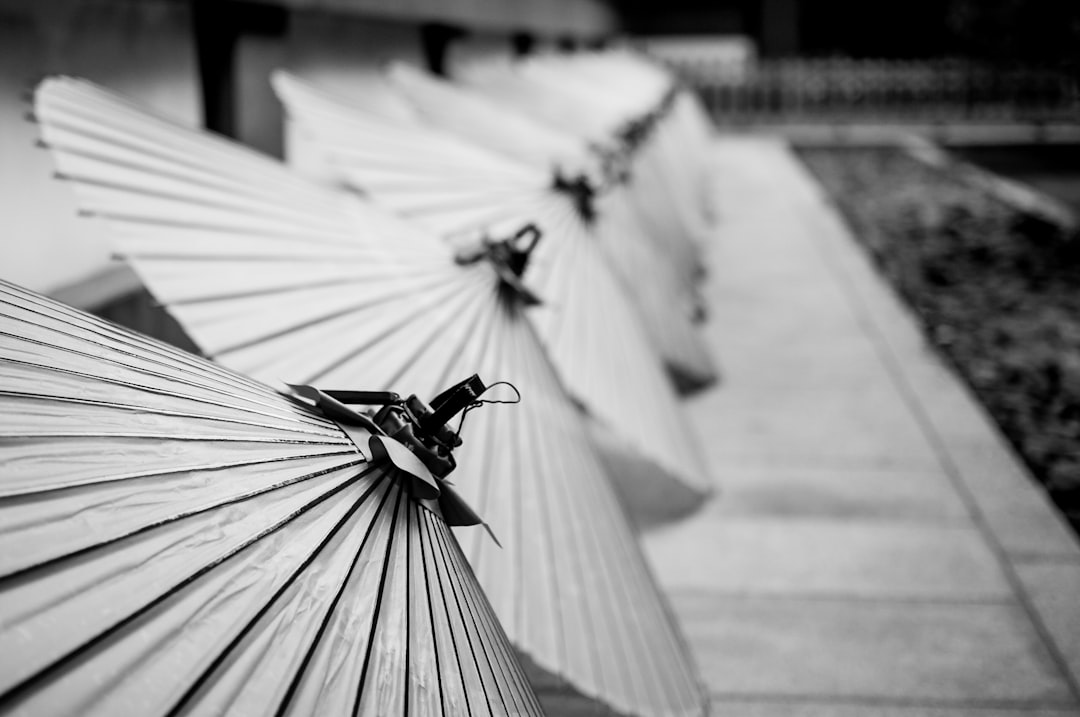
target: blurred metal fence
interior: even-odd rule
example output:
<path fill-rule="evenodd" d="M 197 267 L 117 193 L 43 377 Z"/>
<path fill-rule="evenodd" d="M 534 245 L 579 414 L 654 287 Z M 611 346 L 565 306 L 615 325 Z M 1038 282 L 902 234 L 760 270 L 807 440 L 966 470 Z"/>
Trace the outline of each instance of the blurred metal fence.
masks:
<path fill-rule="evenodd" d="M 1003 121 L 1007 122 L 1080 121 L 1080 89 L 1076 78 L 1058 70 L 1038 67 L 1000 67 L 953 59 L 931 60 L 797 59 L 760 60 L 739 66 L 703 59 L 666 62 L 700 93 L 713 118 L 722 123 L 773 121 L 878 121 L 907 122 Z"/>

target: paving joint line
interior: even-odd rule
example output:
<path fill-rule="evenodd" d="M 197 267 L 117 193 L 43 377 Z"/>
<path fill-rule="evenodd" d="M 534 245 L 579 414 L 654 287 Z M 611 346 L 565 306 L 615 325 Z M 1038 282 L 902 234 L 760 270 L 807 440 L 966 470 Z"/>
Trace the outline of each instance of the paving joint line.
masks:
<path fill-rule="evenodd" d="M 855 603 L 865 605 L 906 605 L 920 607 L 1015 607 L 1015 601 L 1009 597 L 975 596 L 966 597 L 903 595 L 893 596 L 836 592 L 792 592 L 753 590 L 703 590 L 695 587 L 666 584 L 663 590 L 672 599 L 685 598 L 689 599 L 704 598 L 728 602 L 821 603 Z"/>
<path fill-rule="evenodd" d="M 1071 692 L 1075 701 L 1080 702 L 1080 683 L 1072 671 L 1066 657 L 1036 608 L 1016 569 L 1014 562 L 991 527 L 971 488 L 963 478 L 944 441 L 936 429 L 921 399 L 904 371 L 893 347 L 861 300 L 861 293 L 846 268 L 837 264 L 830 250 L 817 241 L 812 241 L 814 253 L 841 287 L 860 326 L 867 332 L 897 391 L 918 425 L 957 493 L 968 509 L 972 520 L 993 552 L 1017 600 L 1024 609 L 1040 639 Z M 801 162 L 787 143 L 782 143 L 786 158 L 802 167 Z M 844 217 L 840 214 L 841 223 L 851 236 L 839 238 L 848 243 L 855 243 L 854 233 Z M 869 267 L 878 281 L 884 283 L 885 279 L 875 268 Z M 822 188 L 816 187 L 818 196 L 827 196 Z M 951 380 L 960 380 L 953 372 L 949 371 Z M 853 248 L 857 253 L 865 251 L 856 244 Z M 891 286 L 885 285 L 885 289 L 896 295 Z M 826 204 L 827 210 L 836 212 L 834 208 Z"/>
<path fill-rule="evenodd" d="M 729 692 L 710 690 L 709 697 L 711 702 L 799 705 L 838 705 L 856 707 L 894 707 L 904 709 L 928 708 L 933 709 L 996 711 L 1043 711 L 1048 710 L 1072 712 L 1076 710 L 1076 703 L 1040 699 L 1022 700 L 975 700 L 960 698 L 913 697 L 909 698 L 869 694 L 779 693 L 759 692 Z"/>

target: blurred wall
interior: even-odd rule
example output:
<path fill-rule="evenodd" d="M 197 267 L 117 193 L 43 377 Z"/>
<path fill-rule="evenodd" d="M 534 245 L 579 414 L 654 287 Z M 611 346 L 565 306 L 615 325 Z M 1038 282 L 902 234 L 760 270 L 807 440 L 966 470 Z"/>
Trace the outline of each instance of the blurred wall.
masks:
<path fill-rule="evenodd" d="M 573 34 L 588 36 L 608 34 L 617 28 L 617 17 L 607 0 L 281 0 L 281 4 L 303 10 L 320 10 L 343 14 L 351 13 L 415 23 L 433 21 L 460 25 L 466 28 L 490 32 L 508 32 L 518 29 L 528 29 L 537 33 L 554 35 Z"/>
<path fill-rule="evenodd" d="M 282 156 L 283 140 L 283 117 L 281 108 L 269 85 L 270 72 L 278 68 L 288 69 L 324 89 L 361 102 L 366 92 L 375 91 L 372 85 L 383 66 L 395 58 L 423 65 L 418 25 L 385 19 L 312 12 L 293 12 L 283 33 L 278 36 L 243 35 L 238 41 L 236 63 L 238 138 L 251 146 L 278 157 Z"/>
<path fill-rule="evenodd" d="M 30 106 L 22 94 L 44 73 L 64 73 L 86 77 L 141 101 L 185 125 L 203 124 L 203 91 L 210 87 L 214 103 L 225 97 L 230 114 L 227 131 L 258 150 L 281 157 L 283 148 L 283 115 L 267 80 L 272 69 L 285 67 L 332 91 L 359 98 L 372 91 L 374 75 L 389 59 L 425 64 L 420 25 L 432 21 L 461 27 L 468 33 L 451 44 L 446 66 L 476 58 L 510 54 L 510 34 L 527 30 L 542 43 L 559 36 L 594 37 L 615 30 L 615 15 L 605 0 L 274 0 L 254 3 L 225 0 L 0 0 L 0 213 L 7 229 L 0 243 L 0 277 L 46 293 L 81 281 L 108 268 L 110 252 L 103 233 L 94 221 L 76 218 L 71 188 L 53 178 L 49 154 L 34 146 L 37 129 L 23 118 Z M 228 49 L 200 76 L 199 55 L 193 12 L 204 12 L 202 28 L 226 37 Z M 282 21 L 265 23 L 266 16 Z"/>
<path fill-rule="evenodd" d="M 37 128 L 25 118 L 31 107 L 25 94 L 43 74 L 60 73 L 83 76 L 141 100 L 181 123 L 198 126 L 201 115 L 187 3 L 176 0 L 0 0 L 0 212 L 5 228 L 0 243 L 0 277 L 40 291 L 49 291 L 90 276 L 108 266 L 110 254 L 106 240 L 96 223 L 77 218 L 71 188 L 52 178 L 53 166 L 46 150 L 36 147 Z"/>

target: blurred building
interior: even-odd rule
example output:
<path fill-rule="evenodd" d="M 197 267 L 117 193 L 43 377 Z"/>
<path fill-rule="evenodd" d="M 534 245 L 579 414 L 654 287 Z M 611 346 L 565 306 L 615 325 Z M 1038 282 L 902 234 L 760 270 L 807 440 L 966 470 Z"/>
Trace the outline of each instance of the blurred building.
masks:
<path fill-rule="evenodd" d="M 36 290 L 55 293 L 85 308 L 97 308 L 139 289 L 131 274 L 110 259 L 108 243 L 93 222 L 77 218 L 70 188 L 55 179 L 48 154 L 36 146 L 37 130 L 27 116 L 31 106 L 27 96 L 40 76 L 60 73 L 85 77 L 128 95 L 184 125 L 203 126 L 237 138 L 267 153 L 281 155 L 283 115 L 267 81 L 272 68 L 289 68 L 345 96 L 363 91 L 363 76 L 373 74 L 389 59 L 405 59 L 436 69 L 476 54 L 511 53 L 529 45 L 582 42 L 612 33 L 617 27 L 615 11 L 601 0 L 270 0 L 259 3 L 240 0 L 0 0 L 0 199 L 6 232 L 0 244 L 0 276 Z"/>

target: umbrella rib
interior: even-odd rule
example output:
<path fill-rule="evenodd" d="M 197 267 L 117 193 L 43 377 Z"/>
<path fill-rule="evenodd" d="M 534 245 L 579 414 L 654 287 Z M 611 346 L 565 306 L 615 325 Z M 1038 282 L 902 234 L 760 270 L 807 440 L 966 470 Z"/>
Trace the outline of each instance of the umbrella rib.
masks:
<path fill-rule="evenodd" d="M 363 277 L 352 276 L 339 278 L 305 282 L 291 285 L 285 288 L 279 287 L 273 287 L 261 289 L 255 289 L 239 292 L 212 294 L 204 294 L 198 297 L 186 299 L 170 300 L 169 306 L 188 306 L 229 300 L 253 298 L 277 295 L 293 291 L 304 291 L 312 289 L 353 284 L 364 285 Z M 211 260 L 216 261 L 216 256 Z"/>
<path fill-rule="evenodd" d="M 358 303 L 322 316 L 285 327 L 252 339 L 229 346 L 214 353 L 214 358 L 252 347 L 271 340 L 284 337 L 297 331 L 329 322 L 360 311 L 385 304 L 423 289 L 437 289 L 440 283 L 445 283 L 448 289 L 454 286 L 448 282 L 431 282 L 423 285 L 404 288 L 395 293 L 388 294 L 368 301 Z M 313 380 L 317 377 L 326 373 L 366 348 L 363 346 L 346 355 L 339 363 L 333 364 L 310 376 L 308 380 Z M 428 308 L 433 303 L 438 303 L 437 299 L 433 299 L 406 316 L 405 319 L 411 320 Z M 390 336 L 394 331 L 404 327 L 408 324 L 403 320 L 396 329 L 384 333 Z M 378 341 L 382 336 L 374 337 L 371 341 Z"/>
<path fill-rule="evenodd" d="M 462 693 L 465 699 L 467 714 L 471 717 L 473 712 L 466 681 L 465 670 L 462 661 L 462 654 L 464 647 L 459 647 L 458 638 L 453 628 L 454 623 L 451 614 L 451 604 L 447 594 L 447 584 L 451 582 L 450 577 L 445 573 L 449 568 L 446 563 L 446 559 L 441 547 L 440 538 L 441 531 L 431 528 L 431 541 L 434 565 L 441 598 L 441 605 L 448 627 L 453 655 L 458 667 L 458 674 L 461 679 Z M 450 597 L 456 598 L 453 593 L 453 587 L 451 583 L 450 588 Z M 441 560 L 434 559 L 441 556 Z"/>
<path fill-rule="evenodd" d="M 13 581 L 20 581 L 37 572 L 55 567 L 68 560 L 84 556 L 93 552 L 150 531 L 154 529 L 227 506 L 239 504 L 270 492 L 357 466 L 362 465 L 367 461 L 355 460 L 349 462 L 294 477 L 284 481 L 239 495 L 229 499 L 199 508 L 180 513 L 142 526 L 126 533 L 35 564 L 24 567 L 5 575 L 0 575 L 0 590 Z M 353 480 L 364 478 L 376 468 L 370 465 L 355 476 Z M 266 461 L 254 461 L 245 465 L 256 465 Z M 150 473 L 143 477 L 162 474 Z"/>
<path fill-rule="evenodd" d="M 434 610 L 434 598 L 432 594 L 432 578 L 429 573 L 428 562 L 431 550 L 429 537 L 427 550 L 425 547 L 425 536 L 429 529 L 429 521 L 436 518 L 431 518 L 418 506 L 414 506 L 417 525 L 417 537 L 420 548 L 420 559 L 427 601 L 427 610 L 429 623 L 431 627 L 431 637 L 434 648 L 435 670 L 439 694 L 441 711 L 446 714 L 446 699 L 443 682 L 443 670 L 440 657 L 438 630 L 436 624 Z"/>
<path fill-rule="evenodd" d="M 250 402 L 271 407 L 269 403 L 255 399 L 265 397 L 268 392 L 265 386 L 217 364 L 210 363 L 159 341 L 140 336 L 120 327 L 79 312 L 61 312 L 59 317 L 54 314 L 55 307 L 35 300 L 31 302 L 37 309 L 17 304 L 21 310 L 57 321 L 64 321 L 67 325 L 76 326 L 100 339 L 120 344 L 124 349 L 109 345 L 110 350 L 170 368 L 174 372 L 195 376 L 203 380 L 231 386 L 235 390 L 244 390 Z M 89 342 L 84 337 L 53 327 L 46 327 L 7 314 L 8 317 L 36 327 L 45 328 L 52 332 L 83 342 Z M 9 285 L 0 280 L 0 288 L 11 298 L 34 298 L 11 294 Z M 142 353 L 135 353 L 136 346 Z M 19 336 L 20 340 L 31 340 Z"/>
<path fill-rule="evenodd" d="M 383 146 L 376 148 L 330 140 L 318 142 L 332 155 L 331 163 L 339 164 L 355 163 L 367 169 L 407 172 L 412 176 L 433 180 L 453 173 L 466 179 L 482 178 L 490 181 L 493 174 L 498 173 L 500 179 L 512 179 L 523 183 L 526 179 L 524 171 L 509 170 L 504 166 L 496 167 L 493 163 L 479 164 L 477 158 L 444 153 L 432 160 L 430 153 L 415 153 L 415 159 L 408 157 L 403 162 L 401 153 L 389 151 Z"/>
<path fill-rule="evenodd" d="M 4 358 L 5 362 L 53 372 L 67 374 L 108 384 L 119 385 L 153 394 L 186 399 L 194 402 L 224 407 L 268 417 L 275 417 L 271 413 L 246 406 L 217 402 L 188 395 L 155 388 L 136 383 L 13 358 Z M 192 380 L 173 374 L 161 373 L 110 358 L 80 350 L 49 343 L 21 335 L 0 331 L 0 337 L 8 337 L 22 342 L 34 344 L 48 349 L 119 366 L 133 373 L 142 374 L 179 383 L 199 389 L 216 390 Z M 161 366 L 168 366 L 164 362 L 142 355 L 97 343 L 98 348 L 103 347 L 125 356 Z M 240 395 L 236 393 L 228 393 L 221 396 L 269 408 L 275 408 L 271 404 L 256 399 L 257 394 Z M 83 338 L 51 327 L 33 325 L 37 328 L 59 334 L 82 342 Z M 308 422 L 318 418 L 313 415 L 295 413 L 288 418 Z M 9 319 L 30 324 L 26 320 L 8 315 Z M 327 423 L 324 419 L 316 424 L 326 427 Z M 203 378 L 210 378 L 204 375 L 191 374 Z M 237 385 L 233 390 L 241 388 Z"/>
<path fill-rule="evenodd" d="M 448 576 L 451 594 L 454 599 L 454 606 L 463 625 L 469 624 L 462 606 L 462 598 L 459 592 L 459 582 L 462 578 L 462 571 L 458 569 L 458 565 L 450 558 L 446 544 L 446 536 L 436 533 L 436 539 L 444 565 L 454 574 Z M 491 702 L 486 681 L 483 677 L 483 673 L 473 640 L 471 632 L 466 630 L 465 639 L 477 676 L 485 697 L 485 702 L 488 706 L 489 715 Z"/>
<path fill-rule="evenodd" d="M 142 251 L 132 252 L 118 251 L 115 256 L 127 260 L 136 259 L 178 262 L 233 262 L 246 264 L 257 263 L 275 264 L 286 263 L 308 264 L 325 263 L 332 261 L 354 263 L 363 267 L 370 262 L 371 256 L 361 254 L 356 251 L 340 254 L 296 255 L 286 254 L 276 255 L 265 252 L 227 255 L 219 254 L 172 254 L 161 251 Z M 121 218 L 120 221 L 132 224 L 160 224 L 163 222 L 154 222 L 135 219 Z M 196 228 L 208 226 L 191 223 L 178 223 L 173 226 Z M 265 239 L 267 232 L 252 231 L 251 235 Z M 296 241 L 306 241 L 308 237 L 302 237 Z M 109 219 L 118 219 L 113 215 L 109 215 Z M 296 238 L 291 235 L 286 235 L 291 239 Z"/>
<path fill-rule="evenodd" d="M 354 716 L 358 715 L 366 682 L 368 669 L 378 627 L 379 618 L 382 606 L 387 575 L 389 570 L 390 558 L 397 531 L 398 513 L 405 490 L 399 486 L 393 512 L 390 518 L 390 528 L 379 582 L 378 593 L 376 598 L 370 626 L 363 664 L 361 670 L 360 678 L 353 704 L 352 712 Z M 397 474 L 397 468 L 393 472 Z"/>
<path fill-rule="evenodd" d="M 483 634 L 494 636 L 501 632 L 501 628 L 493 618 L 492 608 L 461 551 L 459 546 L 448 541 L 446 549 L 451 555 L 454 563 L 466 566 L 460 572 L 465 578 L 462 585 L 469 595 L 469 602 L 476 617 L 476 622 L 486 630 Z M 508 644 L 495 638 L 495 643 L 490 646 L 495 655 L 495 662 L 504 681 L 509 684 L 513 682 L 513 667 L 507 665 L 511 650 Z M 518 705 L 519 711 L 523 706 L 520 702 L 520 691 L 514 691 L 510 696 L 514 703 Z M 500 682 L 497 678 L 496 685 Z"/>
<path fill-rule="evenodd" d="M 239 206 L 234 202 L 201 198 L 178 192 L 172 192 L 160 189 L 152 189 L 129 182 L 112 181 L 102 178 L 71 174 L 62 176 L 62 178 L 73 183 L 108 190 L 130 196 L 160 200 L 190 208 L 218 210 L 236 216 L 250 216 L 252 208 Z M 261 216 L 286 220 L 291 222 L 299 215 L 304 215 L 302 211 L 281 212 L 281 204 L 276 205 L 260 197 L 256 199 L 245 197 L 254 204 L 265 205 L 267 211 Z M 92 210 L 100 215 L 122 217 L 127 215 L 106 210 Z M 318 215 L 319 221 L 323 217 Z"/>
<path fill-rule="evenodd" d="M 18 700 L 38 683 L 49 679 L 53 673 L 63 669 L 171 597 L 179 593 L 218 567 L 248 548 L 281 529 L 298 517 L 340 492 L 354 481 L 343 481 L 342 483 L 297 509 L 292 513 L 250 537 L 214 560 L 185 577 L 142 606 L 54 660 L 0 694 L 0 707 Z"/>
<path fill-rule="evenodd" d="M 92 210 L 86 210 L 87 214 L 105 216 L 115 221 L 127 223 L 154 226 L 176 227 L 214 231 L 225 229 L 232 233 L 259 236 L 275 236 L 293 238 L 297 237 L 298 231 L 274 231 L 267 228 L 231 226 L 209 220 L 200 221 L 172 219 L 160 217 L 152 217 L 115 210 L 102 211 Z M 315 243 L 318 237 L 328 236 L 327 232 L 304 232 L 303 240 Z M 341 244 L 344 248 L 349 246 L 344 239 L 340 242 L 319 242 L 326 244 Z"/>
<path fill-rule="evenodd" d="M 66 103 L 66 107 L 46 110 L 49 116 L 47 123 L 61 130 L 130 151 L 142 153 L 164 162 L 172 162 L 199 171 L 205 170 L 205 165 L 189 159 L 196 154 L 205 156 L 201 150 L 207 146 L 218 158 L 234 163 L 239 158 L 244 174 L 256 169 L 264 182 L 271 173 L 275 184 L 295 195 L 298 189 L 304 190 L 309 198 L 315 194 L 286 169 L 264 155 L 240 145 L 211 138 L 207 143 L 204 137 L 192 135 L 189 128 L 176 126 L 172 121 L 155 116 L 151 127 L 155 130 L 153 137 L 147 134 L 144 126 L 135 131 L 131 126 L 121 127 L 114 117 L 102 117 L 100 113 L 92 112 L 88 114 L 78 103 Z M 156 132 L 162 129 L 180 141 L 173 152 L 160 152 L 161 139 Z M 126 118 L 145 119 L 145 109 L 132 106 L 120 110 Z M 105 126 L 114 131 L 126 134 L 123 138 L 110 137 L 107 133 L 95 131 L 96 126 Z M 74 149 L 45 141 L 46 146 L 61 152 L 70 152 Z M 140 141 L 130 142 L 127 136 L 133 132 Z M 94 130 L 86 126 L 87 122 L 95 124 Z M 72 123 L 72 117 L 80 121 Z"/>
<path fill-rule="evenodd" d="M 266 602 L 222 650 L 213 661 L 192 683 L 167 714 L 172 715 L 179 714 L 202 686 L 211 679 L 212 675 L 225 661 L 229 655 L 254 628 L 256 624 L 295 582 L 298 577 L 308 568 L 356 512 L 368 499 L 384 478 L 377 475 L 371 485 L 356 500 L 346 513 L 331 529 L 315 548 L 291 574 Z M 365 478 L 370 472 L 375 470 L 374 466 L 355 478 Z M 332 614 L 333 605 L 327 614 Z M 364 548 L 362 543 L 359 552 Z"/>
<path fill-rule="evenodd" d="M 455 570 L 458 579 L 456 583 L 461 592 L 464 609 L 468 614 L 469 618 L 465 623 L 474 625 L 478 623 L 480 618 L 466 585 L 469 577 L 465 571 L 461 570 L 455 561 L 450 561 Z M 497 674 L 486 641 L 479 640 L 479 651 L 477 646 L 473 646 L 470 638 L 471 651 L 478 666 L 480 662 L 478 652 L 482 654 L 484 662 L 487 666 L 488 671 L 494 678 Z M 505 705 L 507 700 L 497 678 L 493 680 L 495 689 L 498 694 L 500 702 Z M 449 548 L 444 545 L 444 554 L 449 554 Z"/>
<path fill-rule="evenodd" d="M 187 418 L 276 430 L 327 437 L 335 430 L 328 426 L 326 434 L 304 428 L 270 424 L 234 418 L 223 417 L 164 409 L 127 403 L 124 404 L 100 400 L 50 394 L 0 390 L 0 397 L 35 400 L 91 406 L 121 411 L 129 411 L 181 418 Z"/>
<path fill-rule="evenodd" d="M 429 214 L 473 208 L 484 209 L 491 207 L 493 201 L 490 194 L 485 194 L 479 197 L 472 197 L 469 202 L 460 199 L 439 203 L 431 203 L 424 206 L 398 210 L 397 213 L 407 216 L 421 216 Z M 374 191 L 377 194 L 386 190 L 377 188 L 375 183 L 359 182 L 360 188 L 366 190 L 375 185 Z M 416 194 L 422 193 L 417 190 Z"/>
<path fill-rule="evenodd" d="M 346 444 L 342 444 L 343 450 L 336 452 L 307 454 L 259 459 L 229 463 L 208 464 L 192 466 L 178 466 L 165 470 L 157 470 L 107 476 L 74 484 L 49 487 L 37 487 L 31 492 L 19 492 L 0 495 L 0 501 L 9 502 L 23 500 L 32 500 L 33 496 L 44 495 L 66 491 L 124 481 L 194 472 L 214 471 L 232 468 L 315 458 L 328 458 L 334 456 L 354 456 L 358 454 L 355 448 L 348 448 Z M 350 465 L 357 465 L 365 461 L 357 461 L 338 467 L 346 467 Z M 279 487 L 296 481 L 284 482 Z"/>
<path fill-rule="evenodd" d="M 19 439 L 25 438 L 32 439 L 107 438 L 134 439 L 166 439 L 180 441 L 273 444 L 300 445 L 318 445 L 341 446 L 346 444 L 339 441 L 319 441 L 307 439 L 293 439 L 256 436 L 202 435 L 196 434 L 156 433 L 71 431 L 65 432 L 34 432 L 29 431 L 16 434 L 0 434 L 0 440 Z"/>
<path fill-rule="evenodd" d="M 225 387 L 231 392 L 220 394 L 245 403 L 270 409 L 279 408 L 265 400 L 268 394 L 276 395 L 264 388 L 258 393 L 251 391 L 246 382 L 231 383 L 215 379 L 215 372 L 201 372 L 189 371 L 182 368 L 168 374 L 134 366 L 115 359 L 74 349 L 51 344 L 27 337 L 0 331 L 0 335 L 82 357 L 88 357 L 122 367 L 134 373 L 140 373 L 202 389 L 220 392 L 225 389 L 216 389 L 192 379 L 188 379 L 176 374 L 185 374 L 208 380 Z M 60 373 L 65 373 L 116 385 L 122 385 L 158 395 L 182 398 L 199 403 L 206 403 L 274 418 L 272 413 L 246 405 L 242 406 L 210 401 L 196 397 L 95 375 L 9 358 L 4 361 Z M 103 344 L 93 344 L 99 348 L 103 347 L 122 355 L 167 368 L 167 363 L 150 357 Z M 287 415 L 292 419 L 327 427 L 327 421 L 307 412 L 290 411 Z M 81 337 L 61 331 L 51 327 L 36 326 L 42 329 L 84 342 Z M 27 323 L 24 319 L 7 316 L 11 319 Z M 231 391 L 243 392 L 245 396 Z M 233 376 L 226 372 L 224 376 Z"/>
<path fill-rule="evenodd" d="M 215 403 L 210 400 L 173 392 L 163 389 L 159 389 L 130 382 L 79 372 L 72 369 L 64 369 L 15 359 L 5 358 L 5 363 L 21 365 L 52 372 L 66 374 L 107 384 L 129 388 L 148 393 L 174 398 L 180 398 L 203 404 L 216 405 L 241 411 L 249 410 L 245 407 L 222 403 Z M 262 411 L 250 410 L 252 414 L 269 416 L 273 415 Z M 192 384 L 199 388 L 203 388 L 196 384 Z M 299 419 L 303 415 L 298 415 Z"/>
<path fill-rule="evenodd" d="M 396 371 L 387 381 L 388 385 L 394 385 L 400 383 L 403 377 L 420 359 L 424 354 L 420 352 L 416 352 L 403 359 Z M 427 334 L 423 336 L 423 345 L 427 347 L 433 346 L 438 338 L 451 329 L 451 321 L 429 323 Z M 464 314 L 466 307 L 479 303 L 477 294 L 472 292 L 472 287 L 468 287 L 470 291 L 464 292 L 461 301 L 462 305 L 454 317 Z M 444 369 L 444 373 L 437 385 L 441 386 L 446 384 L 446 372 L 451 368 L 448 364 Z M 417 330 L 412 336 L 419 340 L 422 336 Z M 453 356 L 459 355 L 453 351 L 447 354 Z M 474 318 L 471 323 L 476 323 Z M 478 312 L 472 312 L 474 316 Z M 445 308 L 445 305 L 439 307 Z"/>
<path fill-rule="evenodd" d="M 539 494 L 536 509 L 539 522 L 546 526 L 547 530 L 541 530 L 541 543 L 546 548 L 548 563 L 555 567 L 557 551 L 554 542 L 554 534 L 562 528 L 554 523 L 549 511 L 551 496 L 547 491 L 548 481 L 538 480 L 535 487 Z M 552 385 L 552 381 L 536 380 L 537 373 L 532 363 L 520 359 L 523 339 L 527 336 L 536 344 L 535 331 L 529 323 L 522 322 L 523 332 L 516 337 L 515 345 L 511 347 L 519 361 L 522 374 L 527 376 L 531 385 L 545 388 Z M 554 635 L 561 665 L 566 665 L 568 650 L 565 633 L 566 627 L 560 610 L 553 610 Z M 529 419 L 528 430 L 533 439 L 529 444 L 538 445 L 535 439 L 545 435 L 537 420 L 537 413 L 533 411 L 526 414 Z M 553 578 L 549 587 L 551 591 L 551 604 L 558 605 L 559 601 L 558 581 Z M 538 457 L 545 458 L 544 454 L 541 450 Z M 538 470 L 539 476 L 544 474 L 543 470 Z M 520 509 L 523 513 L 526 506 L 522 505 Z M 544 354 L 540 353 L 537 358 Z"/>
<path fill-rule="evenodd" d="M 205 171 L 205 166 L 192 162 L 183 162 L 178 157 L 152 152 L 143 147 L 136 148 L 85 129 L 74 129 L 68 126 L 67 131 L 76 132 L 83 138 L 104 142 L 128 151 L 144 153 L 161 162 L 181 165 L 197 171 L 201 176 L 197 178 L 184 173 L 129 161 L 65 143 L 46 142 L 48 148 L 56 151 L 132 171 L 164 178 L 201 187 L 210 186 L 214 188 L 238 193 L 246 198 L 265 198 L 264 193 L 250 192 L 251 184 L 238 181 L 220 182 L 222 174 Z M 63 174 L 61 178 L 77 182 L 92 183 L 97 182 L 76 176 Z M 324 202 L 325 206 L 318 209 L 323 210 L 332 203 Z M 58 126 L 64 126 L 63 121 L 54 123 Z M 207 179 L 213 180 L 213 184 L 206 183 Z"/>
<path fill-rule="evenodd" d="M 412 522 L 414 510 L 419 509 L 408 500 L 405 507 L 405 574 L 404 578 L 405 586 L 405 618 L 404 681 L 404 702 L 403 717 L 409 717 L 410 709 L 410 650 L 412 639 L 411 629 L 412 601 L 411 589 L 412 585 Z"/>
<path fill-rule="evenodd" d="M 465 328 L 461 335 L 460 340 L 447 355 L 454 356 L 462 356 L 470 338 L 479 334 L 480 328 L 486 317 L 490 318 L 493 314 L 490 301 L 486 301 L 483 292 L 478 292 L 475 297 L 477 308 L 472 314 L 471 322 Z M 441 371 L 437 385 L 442 386 L 448 385 L 457 378 L 450 375 L 452 368 L 452 362 L 446 362 Z"/>
<path fill-rule="evenodd" d="M 320 624 L 275 713 L 276 717 L 282 717 L 288 710 L 288 706 L 292 701 L 322 639 L 345 592 L 367 544 L 390 495 L 394 493 L 395 482 L 384 472 L 377 480 L 373 488 L 384 482 L 387 486 L 381 497 L 372 519 L 366 528 L 364 536 L 336 593 L 330 603 Z"/>
<path fill-rule="evenodd" d="M 439 293 L 432 292 L 432 296 L 403 316 L 392 326 L 368 338 L 366 342 L 353 348 L 316 370 L 312 367 L 307 380 L 316 381 L 355 358 L 375 345 L 385 341 L 397 334 L 408 331 L 413 325 L 417 319 L 437 305 L 441 305 L 444 295 L 452 293 L 457 287 L 456 283 L 446 282 L 443 292 Z M 340 318 L 340 315 L 312 322 L 308 325 L 316 325 L 332 318 Z M 438 288 L 434 283 L 430 288 Z M 355 313 L 355 308 L 354 310 L 345 313 Z M 254 343 L 261 343 L 261 340 Z"/>

